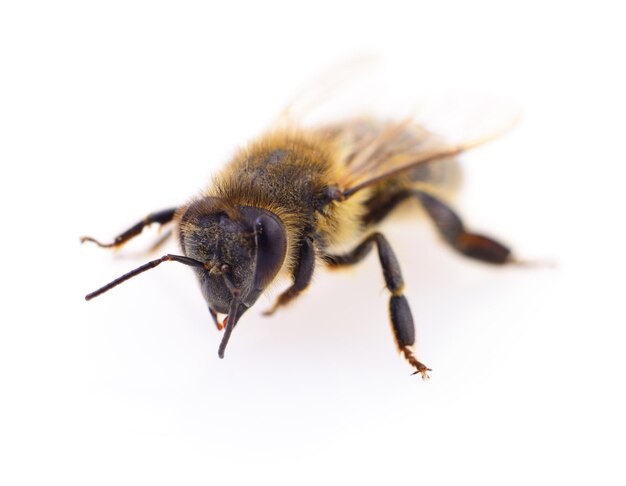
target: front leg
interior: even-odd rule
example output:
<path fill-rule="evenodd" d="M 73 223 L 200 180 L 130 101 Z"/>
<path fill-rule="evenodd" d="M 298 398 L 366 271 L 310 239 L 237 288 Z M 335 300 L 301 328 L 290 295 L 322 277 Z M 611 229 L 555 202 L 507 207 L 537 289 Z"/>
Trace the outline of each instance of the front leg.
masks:
<path fill-rule="evenodd" d="M 272 308 L 263 313 L 267 316 L 272 315 L 278 308 L 287 304 L 296 298 L 303 291 L 308 287 L 311 281 L 314 269 L 315 261 L 315 250 L 313 242 L 310 238 L 306 237 L 301 242 L 298 251 L 297 260 L 292 271 L 292 278 L 293 282 L 291 286 L 279 296 Z"/>
<path fill-rule="evenodd" d="M 110 243 L 103 243 L 89 236 L 84 236 L 80 238 L 82 243 L 89 241 L 94 243 L 103 248 L 119 248 L 125 243 L 141 233 L 143 229 L 153 223 L 156 223 L 162 225 L 169 223 L 173 218 L 178 208 L 170 208 L 150 214 L 127 230 L 119 235 Z M 161 245 L 162 240 L 159 240 L 155 246 Z"/>
<path fill-rule="evenodd" d="M 407 300 L 403 293 L 404 283 L 398 261 L 386 238 L 380 233 L 373 233 L 349 253 L 335 256 L 329 255 L 324 258 L 330 266 L 339 266 L 355 264 L 362 260 L 371 250 L 374 244 L 376 244 L 385 282 L 386 287 L 391 293 L 389 304 L 389 314 L 397 347 L 407 360 L 416 370 L 414 374 L 420 373 L 423 379 L 428 379 L 428 368 L 416 358 L 411 347 L 415 341 L 415 331 L 412 314 Z"/>

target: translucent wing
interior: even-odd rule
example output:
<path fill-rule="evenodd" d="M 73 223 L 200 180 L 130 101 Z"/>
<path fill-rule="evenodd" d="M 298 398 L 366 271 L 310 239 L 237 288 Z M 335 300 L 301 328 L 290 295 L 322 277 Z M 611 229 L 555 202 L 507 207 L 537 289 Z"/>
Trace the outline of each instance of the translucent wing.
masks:
<path fill-rule="evenodd" d="M 444 138 L 430 131 L 412 119 L 406 119 L 399 121 L 383 121 L 365 118 L 360 118 L 321 127 L 317 130 L 318 134 L 338 146 L 341 156 L 341 161 L 346 168 L 342 177 L 337 183 L 345 198 L 364 188 L 395 177 L 400 177 L 424 163 L 449 158 L 496 138 L 512 127 L 515 120 L 510 120 L 508 124 L 495 131 L 459 143 L 449 142 Z"/>
<path fill-rule="evenodd" d="M 481 94 L 461 92 L 430 96 L 415 107 L 419 120 L 414 116 L 393 121 L 369 117 L 349 118 L 337 123 L 324 123 L 313 127 L 304 121 L 330 104 L 341 107 L 350 96 L 359 91 L 356 81 L 366 82 L 371 90 L 363 93 L 368 104 L 382 96 L 370 83 L 376 81 L 371 72 L 377 58 L 365 56 L 343 63 L 328 70 L 314 82 L 302 89 L 286 108 L 277 121 L 276 128 L 288 128 L 292 126 L 308 126 L 311 131 L 339 147 L 341 161 L 346 169 L 337 184 L 346 197 L 364 188 L 409 172 L 417 166 L 424 163 L 453 157 L 465 151 L 494 139 L 510 129 L 519 119 L 519 112 L 509 104 Z M 390 100 L 385 100 L 384 106 L 398 105 Z M 346 84 L 350 84 L 350 90 L 339 89 Z M 366 70 L 370 76 L 364 76 Z"/>
<path fill-rule="evenodd" d="M 279 129 L 305 125 L 313 120 L 319 121 L 320 112 L 330 109 L 332 118 L 336 119 L 336 111 L 337 105 L 352 104 L 345 113 L 361 110 L 360 102 L 355 106 L 350 99 L 355 90 L 359 91 L 359 86 L 363 90 L 372 90 L 372 83 L 376 74 L 374 69 L 378 62 L 377 56 L 371 55 L 362 55 L 346 59 L 339 63 L 322 70 L 320 74 L 302 86 L 290 100 L 274 122 L 274 128 Z M 368 87 L 361 86 L 364 82 Z"/>

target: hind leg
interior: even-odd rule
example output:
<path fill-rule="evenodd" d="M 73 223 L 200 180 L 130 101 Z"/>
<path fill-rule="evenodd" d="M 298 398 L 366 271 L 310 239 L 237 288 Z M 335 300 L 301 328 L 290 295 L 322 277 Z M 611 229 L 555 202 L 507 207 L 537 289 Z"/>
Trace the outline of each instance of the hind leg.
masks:
<path fill-rule="evenodd" d="M 369 211 L 365 216 L 363 222 L 368 225 L 380 222 L 400 203 L 411 197 L 415 197 L 420 203 L 442 237 L 453 249 L 466 257 L 493 264 L 519 263 L 511 256 L 511 251 L 508 247 L 489 237 L 468 231 L 459 216 L 445 203 L 436 197 L 431 192 L 421 189 L 405 189 L 389 196 L 379 197 L 370 204 Z"/>
<path fill-rule="evenodd" d="M 450 207 L 430 193 L 420 190 L 413 190 L 412 194 L 419 200 L 442 237 L 454 250 L 467 257 L 488 263 L 500 265 L 515 262 L 508 247 L 489 237 L 468 231 L 460 218 Z"/>

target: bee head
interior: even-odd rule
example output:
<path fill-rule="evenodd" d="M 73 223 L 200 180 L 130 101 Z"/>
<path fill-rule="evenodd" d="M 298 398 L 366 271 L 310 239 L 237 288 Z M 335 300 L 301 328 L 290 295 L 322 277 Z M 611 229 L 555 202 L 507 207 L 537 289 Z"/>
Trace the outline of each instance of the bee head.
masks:
<path fill-rule="evenodd" d="M 257 207 L 229 205 L 219 198 L 205 197 L 190 204 L 182 215 L 179 226 L 180 242 L 184 255 L 200 262 L 204 265 L 194 268 L 204 297 L 211 309 L 220 313 L 229 314 L 228 320 L 237 319 L 250 307 L 254 304 L 262 292 L 278 273 L 283 264 L 286 255 L 287 241 L 285 227 L 279 218 L 269 211 Z M 234 300 L 238 300 L 237 309 L 232 309 Z M 235 310 L 235 314 L 231 316 L 231 310 Z"/>
<path fill-rule="evenodd" d="M 180 242 L 185 256 L 168 254 L 140 266 L 85 296 L 85 300 L 90 300 L 147 271 L 167 261 L 182 263 L 194 269 L 200 282 L 203 295 L 212 310 L 227 315 L 225 331 L 217 354 L 222 358 L 231 333 L 241 315 L 254 304 L 262 292 L 278 273 L 286 257 L 287 241 L 285 227 L 279 218 L 271 212 L 257 207 L 229 205 L 219 198 L 205 197 L 189 205 L 183 213 L 180 222 Z"/>

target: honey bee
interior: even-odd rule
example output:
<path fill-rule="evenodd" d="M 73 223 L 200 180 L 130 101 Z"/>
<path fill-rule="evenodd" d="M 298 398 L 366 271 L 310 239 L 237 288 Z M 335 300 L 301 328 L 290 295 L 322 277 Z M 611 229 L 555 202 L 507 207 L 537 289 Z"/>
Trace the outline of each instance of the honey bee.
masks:
<path fill-rule="evenodd" d="M 399 262 L 388 240 L 377 228 L 399 203 L 410 198 L 417 200 L 441 237 L 452 249 L 469 258 L 496 265 L 514 262 L 510 249 L 492 238 L 470 231 L 439 192 L 456 174 L 457 155 L 492 138 L 488 137 L 462 144 L 449 143 L 412 120 L 390 121 L 371 118 L 355 118 L 311 128 L 288 128 L 274 129 L 238 152 L 203 193 L 183 205 L 150 214 L 106 245 L 90 237 L 80 238 L 106 248 L 118 248 L 141 233 L 145 226 L 173 224 L 183 255 L 166 254 L 131 271 L 86 296 L 89 301 L 128 280 L 167 261 L 182 263 L 193 268 L 214 323 L 224 333 L 217 353 L 222 359 L 232 333 L 241 317 L 280 276 L 289 277 L 291 284 L 277 299 L 267 315 L 292 302 L 308 288 L 316 267 L 337 268 L 357 264 L 375 248 L 378 254 L 386 288 L 389 292 L 389 317 L 397 348 L 417 374 L 427 379 L 429 369 L 414 354 L 415 333 L 412 313 L 404 293 L 404 281 Z"/>

